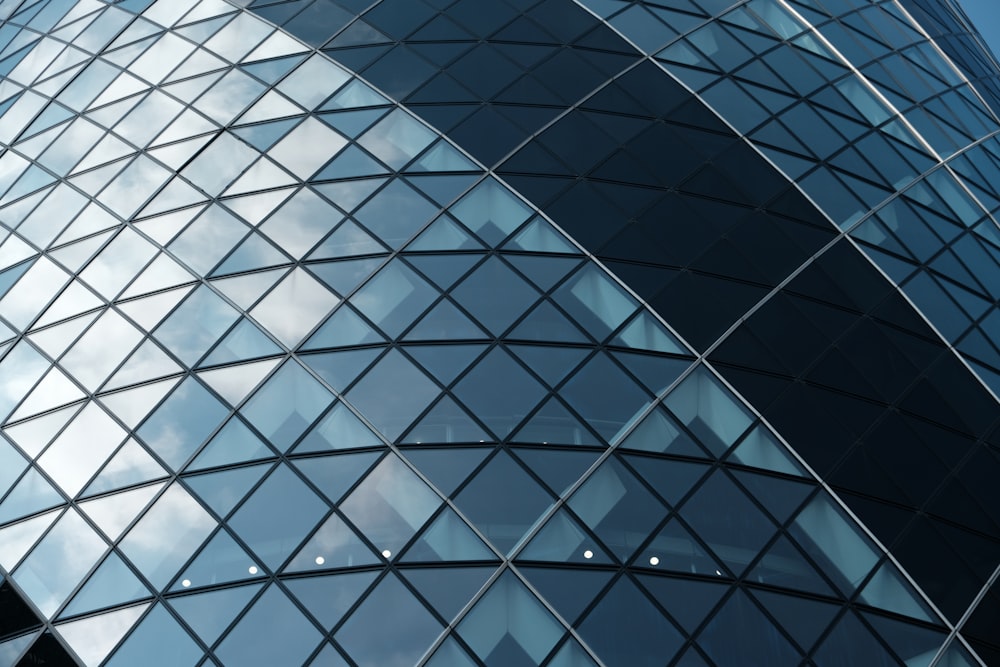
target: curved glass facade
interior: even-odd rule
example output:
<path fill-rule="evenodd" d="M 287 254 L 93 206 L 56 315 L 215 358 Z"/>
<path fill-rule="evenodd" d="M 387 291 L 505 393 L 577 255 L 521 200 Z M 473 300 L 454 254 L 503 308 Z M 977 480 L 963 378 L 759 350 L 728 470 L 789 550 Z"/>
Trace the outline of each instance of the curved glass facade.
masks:
<path fill-rule="evenodd" d="M 950 0 L 289 0 L 0 0 L 0 596 L 0 665 L 431 667 L 734 667 L 748 665 L 963 667 L 1000 664 L 1000 497 L 1000 313 L 1000 194 L 1000 69 Z"/>

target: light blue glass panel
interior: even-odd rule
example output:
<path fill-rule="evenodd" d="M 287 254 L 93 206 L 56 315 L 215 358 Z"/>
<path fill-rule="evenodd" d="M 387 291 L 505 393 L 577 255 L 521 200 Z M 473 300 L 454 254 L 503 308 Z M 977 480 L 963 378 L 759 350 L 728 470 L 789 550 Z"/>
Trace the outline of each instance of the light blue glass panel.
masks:
<path fill-rule="evenodd" d="M 96 570 L 62 613 L 61 618 L 134 601 L 152 595 L 149 591 L 128 568 L 116 553 L 112 553 Z"/>
<path fill-rule="evenodd" d="M 182 362 L 190 366 L 222 335 L 224 331 L 238 319 L 239 314 L 204 284 L 192 293 L 154 332 L 157 340 L 180 358 Z"/>
<path fill-rule="evenodd" d="M 395 338 L 418 317 L 431 304 L 438 294 L 436 290 L 399 260 L 390 263 L 352 297 L 351 301 L 356 308 L 390 336 Z"/>
<path fill-rule="evenodd" d="M 481 183 L 451 208 L 451 213 L 470 229 L 491 245 L 495 246 L 521 225 L 533 213 L 532 209 L 490 176 Z"/>
<path fill-rule="evenodd" d="M 238 418 L 232 418 L 212 439 L 190 465 L 189 470 L 196 470 L 268 458 L 276 454 L 266 445 Z"/>
<path fill-rule="evenodd" d="M 296 447 L 294 451 L 299 454 L 303 453 L 377 446 L 383 444 L 379 438 L 347 408 L 342 404 L 338 404 L 316 425 Z"/>
<path fill-rule="evenodd" d="M 321 624 L 325 629 L 330 630 L 338 624 L 348 610 L 360 599 L 378 574 L 373 571 L 341 574 L 330 576 L 293 579 L 286 579 L 285 583 L 291 592 Z"/>
<path fill-rule="evenodd" d="M 234 619 L 246 606 L 260 588 L 260 584 L 230 588 L 172 598 L 169 602 L 173 608 L 180 613 L 185 621 L 207 645 L 213 644 Z"/>
<path fill-rule="evenodd" d="M 382 161 L 394 169 L 400 168 L 427 147 L 437 137 L 431 130 L 400 109 L 395 109 L 369 131 L 359 138 L 358 143 Z"/>
<path fill-rule="evenodd" d="M 159 603 L 143 620 L 107 663 L 107 667 L 132 667 L 139 664 L 155 667 L 194 667 L 203 656 L 203 652 L 164 607 Z"/>
<path fill-rule="evenodd" d="M 13 573 L 13 578 L 25 594 L 38 608 L 45 617 L 51 617 L 105 551 L 107 546 L 81 517 L 71 508 L 56 524 Z M 66 558 L 67 553 L 73 553 L 73 558 Z"/>
<path fill-rule="evenodd" d="M 35 469 L 31 468 L 13 488 L 0 504 L 0 524 L 8 522 L 63 503 L 67 500 Z"/>
<path fill-rule="evenodd" d="M 173 469 L 177 470 L 219 425 L 230 411 L 192 377 L 188 377 L 137 431 L 138 436 Z"/>
<path fill-rule="evenodd" d="M 287 449 L 333 401 L 333 395 L 294 361 L 288 361 L 254 395 L 242 409 L 249 422 L 282 451 Z"/>
<path fill-rule="evenodd" d="M 285 465 L 280 465 L 237 511 L 228 524 L 270 568 L 275 569 L 289 556 L 328 511 L 328 506 L 295 474 Z"/>
<path fill-rule="evenodd" d="M 664 403 L 692 433 L 716 455 L 721 455 L 751 424 L 752 416 L 742 405 L 738 403 L 716 378 L 703 368 L 698 368 L 670 393 Z"/>
<path fill-rule="evenodd" d="M 347 398 L 373 426 L 391 440 L 395 440 L 430 403 L 438 396 L 440 389 L 397 350 L 392 349 L 348 392 Z"/>
<path fill-rule="evenodd" d="M 0 396 L 0 423 L 6 418 L 21 399 L 28 394 L 30 389 L 41 377 L 48 368 L 49 363 L 30 345 L 22 339 L 0 362 L 0 374 L 4 379 L 4 386 L 5 390 Z"/>
<path fill-rule="evenodd" d="M 339 515 L 333 513 L 303 546 L 285 568 L 285 572 L 296 572 L 337 568 L 370 566 L 381 562 L 377 556 L 345 522 Z"/>
<path fill-rule="evenodd" d="M 179 484 L 173 483 L 120 542 L 119 547 L 122 552 L 146 577 L 155 586 L 162 589 L 177 570 L 205 540 L 217 523 Z M 184 517 L 180 522 L 177 517 Z"/>
<path fill-rule="evenodd" d="M 602 338 L 618 328 L 636 309 L 638 305 L 624 290 L 593 264 L 588 264 L 556 292 L 555 299 L 563 308 L 587 330 Z"/>
<path fill-rule="evenodd" d="M 378 583 L 375 589 L 341 627 L 334 637 L 360 667 L 410 667 L 419 663 L 421 657 L 430 647 L 442 629 L 440 624 L 400 581 L 395 574 L 390 573 Z M 385 628 L 393 628 L 392 641 L 386 641 Z"/>
<path fill-rule="evenodd" d="M 440 498 L 395 455 L 389 455 L 373 470 L 369 473 L 361 484 L 339 505 L 344 513 L 388 559 L 397 553 L 415 532 L 422 526 L 441 503 Z"/>
<path fill-rule="evenodd" d="M 488 664 L 540 664 L 562 636 L 564 629 L 555 619 L 514 575 L 507 570 L 493 585 L 459 624 L 458 631 L 482 661 Z"/>
<path fill-rule="evenodd" d="M 878 558 L 874 548 L 856 527 L 852 525 L 842 511 L 824 494 L 819 494 L 800 513 L 792 525 L 792 533 L 801 545 L 821 566 L 824 572 L 833 578 L 841 589 L 849 594 L 853 593 L 877 563 Z"/>
<path fill-rule="evenodd" d="M 282 353 L 281 348 L 270 339 L 255 325 L 247 319 L 243 319 L 226 335 L 200 365 L 202 367 L 238 361 L 242 361 Z"/>
<path fill-rule="evenodd" d="M 251 579 L 262 575 L 257 562 L 224 530 L 220 530 L 208 543 L 177 579 L 170 590 L 174 592 L 191 588 L 196 588 Z"/>

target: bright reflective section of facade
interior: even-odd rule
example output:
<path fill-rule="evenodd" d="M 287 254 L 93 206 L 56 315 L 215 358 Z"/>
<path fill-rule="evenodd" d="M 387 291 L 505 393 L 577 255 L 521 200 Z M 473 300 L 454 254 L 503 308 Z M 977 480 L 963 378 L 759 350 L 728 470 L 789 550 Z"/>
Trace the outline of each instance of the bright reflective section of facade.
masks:
<path fill-rule="evenodd" d="M 0 550 L 0 667 L 82 666 L 627 667 L 775 665 L 949 667 L 1000 665 L 1000 453 L 1000 229 L 999 69 L 951 0 L 239 0 L 0 0 Z"/>

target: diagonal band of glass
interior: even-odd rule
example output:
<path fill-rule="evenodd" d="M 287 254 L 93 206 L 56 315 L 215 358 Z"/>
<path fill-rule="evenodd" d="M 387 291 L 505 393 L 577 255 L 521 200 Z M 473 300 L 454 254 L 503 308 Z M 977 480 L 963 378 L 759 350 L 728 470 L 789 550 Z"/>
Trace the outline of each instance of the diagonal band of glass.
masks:
<path fill-rule="evenodd" d="M 0 0 L 0 666 L 587 667 L 742 667 L 746 665 L 965 667 L 1000 665 L 1000 401 L 1000 193 L 1000 72 L 960 9 L 948 0 Z"/>

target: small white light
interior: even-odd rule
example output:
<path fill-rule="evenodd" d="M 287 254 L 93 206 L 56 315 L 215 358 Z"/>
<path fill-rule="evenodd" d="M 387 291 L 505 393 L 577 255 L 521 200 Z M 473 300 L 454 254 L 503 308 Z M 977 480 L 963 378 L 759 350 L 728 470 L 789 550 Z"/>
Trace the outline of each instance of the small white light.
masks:
<path fill-rule="evenodd" d="M 389 550 L 384 550 L 383 549 L 382 554 L 384 558 L 388 559 L 392 556 L 392 552 Z"/>
<path fill-rule="evenodd" d="M 654 556 L 651 556 L 649 560 L 650 565 L 654 566 L 658 565 L 660 561 L 658 557 Z"/>
<path fill-rule="evenodd" d="M 258 572 L 258 568 L 255 566 L 251 566 L 248 568 L 248 572 L 252 575 L 256 575 Z"/>
<path fill-rule="evenodd" d="M 192 582 L 188 579 L 184 579 L 181 583 L 184 588 L 190 587 Z"/>
<path fill-rule="evenodd" d="M 592 551 L 588 549 L 584 551 L 583 555 L 585 559 L 589 559 L 593 558 L 593 551 Z"/>
<path fill-rule="evenodd" d="M 321 556 L 319 556 L 315 558 L 315 563 L 318 565 L 323 565 L 325 562 L 325 558 Z"/>
<path fill-rule="evenodd" d="M 718 570 L 715 571 L 718 576 L 722 576 L 722 573 Z"/>

